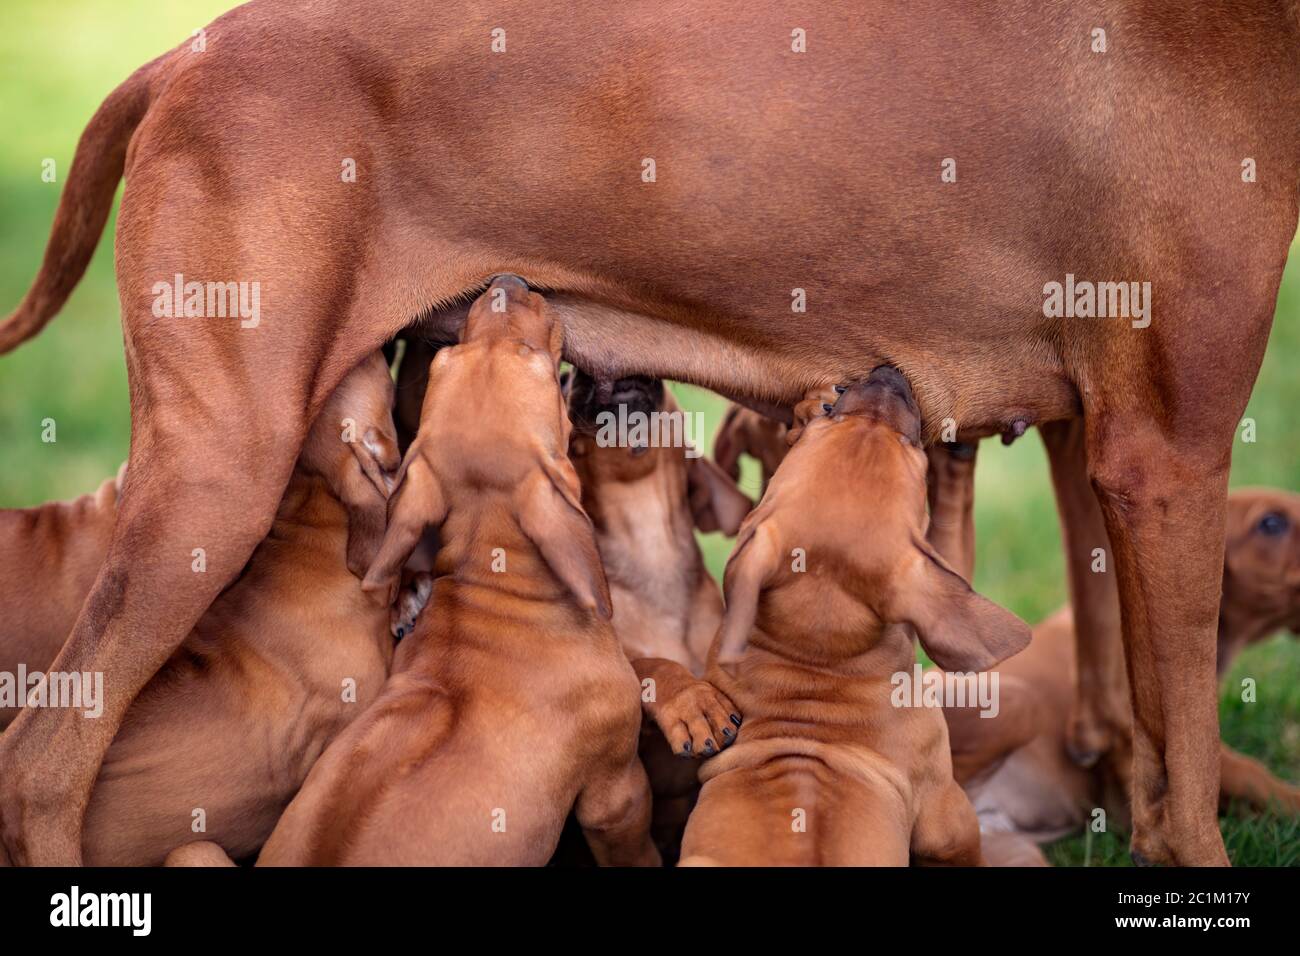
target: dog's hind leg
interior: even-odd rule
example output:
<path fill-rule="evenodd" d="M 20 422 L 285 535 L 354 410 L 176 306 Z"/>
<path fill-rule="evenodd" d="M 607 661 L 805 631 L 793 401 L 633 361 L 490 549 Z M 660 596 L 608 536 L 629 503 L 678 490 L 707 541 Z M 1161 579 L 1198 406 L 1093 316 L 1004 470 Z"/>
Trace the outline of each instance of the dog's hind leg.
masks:
<path fill-rule="evenodd" d="M 310 422 L 345 374 L 415 313 L 383 269 L 337 237 L 348 234 L 361 211 L 343 203 L 287 202 L 275 193 L 275 177 L 234 164 L 215 177 L 210 156 L 196 163 L 176 146 L 134 174 L 119 217 L 117 262 L 133 416 L 129 465 L 113 536 L 103 566 L 53 670 L 102 677 L 103 699 L 74 708 L 26 708 L 0 740 L 0 838 L 14 863 L 75 864 L 81 860 L 81 820 L 103 756 L 134 696 L 174 651 L 217 595 L 238 575 L 270 527 Z M 275 210 L 275 215 L 232 216 L 230 194 L 247 210 Z M 217 279 L 223 282 L 224 308 L 213 311 Z"/>
<path fill-rule="evenodd" d="M 236 865 L 218 844 L 208 841 L 200 841 L 179 846 L 168 854 L 164 862 L 164 867 L 235 867 Z"/>
<path fill-rule="evenodd" d="M 991 867 L 1045 867 L 1050 865 L 1039 846 L 1030 838 L 1018 833 L 1006 831 L 981 832 L 981 849 L 985 865 Z"/>
<path fill-rule="evenodd" d="M 1221 802 L 1226 803 L 1235 799 L 1243 801 L 1257 809 L 1263 810 L 1272 809 L 1290 815 L 1300 815 L 1300 788 L 1276 777 L 1260 762 L 1235 751 L 1225 745 L 1221 745 L 1220 763 L 1221 781 Z"/>
<path fill-rule="evenodd" d="M 599 775 L 589 782 L 580 794 L 575 809 L 577 819 L 596 860 L 600 866 L 660 866 L 661 859 L 650 835 L 651 815 L 651 792 L 647 775 L 638 756 L 633 752 L 630 760 L 612 770 Z"/>
<path fill-rule="evenodd" d="M 926 797 L 919 808 L 911 839 L 911 855 L 914 865 L 973 866 L 983 865 L 980 846 L 980 835 L 977 815 L 965 793 L 955 782 L 949 782 Z"/>
<path fill-rule="evenodd" d="M 1038 688 L 1032 682 L 1010 675 L 1001 675 L 998 694 L 999 710 L 993 717 L 983 716 L 980 707 L 973 702 L 966 707 L 944 706 L 943 712 L 948 728 L 954 779 L 964 786 L 986 776 L 999 768 L 1008 756 L 1029 743 L 1043 730 L 1046 715 Z"/>

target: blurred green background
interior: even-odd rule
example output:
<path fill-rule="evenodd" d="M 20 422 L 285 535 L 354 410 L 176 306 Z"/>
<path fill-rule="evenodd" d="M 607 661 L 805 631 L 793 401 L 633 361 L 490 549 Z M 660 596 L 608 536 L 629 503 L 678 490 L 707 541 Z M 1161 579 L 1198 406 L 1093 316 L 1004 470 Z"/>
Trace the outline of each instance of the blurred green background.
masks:
<path fill-rule="evenodd" d="M 178 43 L 234 4 L 216 0 L 63 0 L 5 0 L 0 6 L 0 126 L 7 138 L 0 156 L 0 310 L 17 305 L 38 267 L 62 183 L 82 129 L 107 93 L 136 67 Z M 112 255 L 113 219 L 94 259 L 66 308 L 38 338 L 0 361 L 0 507 L 22 507 L 90 492 L 125 459 L 129 433 L 129 411 Z M 977 481 L 978 556 L 975 587 L 1033 623 L 1065 601 L 1065 577 L 1057 520 L 1041 443 L 1032 434 L 1008 448 L 989 440 L 981 449 Z M 1247 414 L 1257 422 L 1257 442 L 1235 446 L 1232 485 L 1264 484 L 1300 491 L 1300 380 L 1293 368 L 1300 351 L 1300 259 L 1293 248 L 1265 361 Z M 1243 653 L 1226 687 L 1239 687 L 1243 675 L 1258 681 L 1259 702 L 1247 705 L 1226 693 L 1221 708 L 1224 738 L 1292 782 L 1300 778 L 1300 644 L 1280 636 Z M 1236 812 L 1223 822 L 1229 850 L 1237 864 L 1274 865 L 1300 863 L 1300 833 L 1292 820 Z M 1125 836 L 1108 833 L 1087 844 L 1082 837 L 1057 843 L 1049 852 L 1058 864 L 1128 864 Z M 678 385 L 677 393 L 685 408 L 704 411 L 711 436 L 726 405 L 708 391 Z M 731 543 L 718 534 L 702 538 L 711 569 L 720 574 Z M 759 484 L 756 465 L 747 459 L 742 483 L 756 498 Z M 54 158 L 59 180 L 51 185 L 41 180 L 42 160 Z M 43 418 L 57 422 L 57 443 L 41 442 Z"/>

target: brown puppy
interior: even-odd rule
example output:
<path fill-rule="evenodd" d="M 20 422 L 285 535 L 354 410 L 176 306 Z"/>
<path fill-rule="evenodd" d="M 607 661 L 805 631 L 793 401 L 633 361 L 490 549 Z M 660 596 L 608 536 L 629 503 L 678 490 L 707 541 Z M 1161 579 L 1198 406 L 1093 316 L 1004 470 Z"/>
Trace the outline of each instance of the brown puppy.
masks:
<path fill-rule="evenodd" d="M 602 444 L 600 428 L 604 415 L 617 416 L 621 405 L 627 415 L 664 416 L 663 422 L 683 421 L 681 410 L 660 380 L 638 377 L 611 383 L 612 389 L 604 398 L 592 378 L 576 370 L 569 379 L 567 400 L 573 427 L 569 453 L 582 485 L 582 504 L 591 518 L 614 603 L 613 625 L 630 660 L 659 659 L 673 662 L 698 676 L 722 615 L 721 591 L 706 569 L 693 529 L 735 535 L 753 504 L 715 464 L 683 445 Z"/>
<path fill-rule="evenodd" d="M 895 707 L 891 699 L 895 674 L 910 674 L 915 660 L 914 628 L 930 656 L 960 670 L 983 670 L 1025 646 L 1029 631 L 1017 618 L 975 594 L 924 542 L 926 457 L 919 446 L 919 416 L 907 381 L 893 368 L 879 368 L 864 382 L 847 388 L 826 416 L 809 421 L 743 529 L 726 572 L 727 612 L 712 651 L 708 677 L 742 708 L 746 724 L 736 743 L 702 767 L 704 785 L 683 842 L 683 864 L 906 865 L 910 860 L 971 864 L 980 861 L 976 815 L 952 777 L 946 728 L 938 709 Z"/>
<path fill-rule="evenodd" d="M 1105 766 L 1082 769 L 1067 754 L 1067 732 L 1074 678 L 1074 624 L 1067 606 L 1036 627 L 1030 647 L 1001 664 L 1000 710 L 995 718 L 980 718 L 970 709 L 945 708 L 953 752 L 954 772 L 972 800 L 987 831 L 999 833 L 998 852 L 985 852 L 993 864 L 1023 865 L 1035 855 L 1043 862 L 1033 843 L 1053 840 L 1088 823 L 1093 809 L 1103 807 L 1112 821 L 1128 820 L 1127 797 L 1122 784 L 1105 771 Z M 1221 675 L 1242 648 L 1282 629 L 1300 632 L 1300 495 L 1269 489 L 1245 489 L 1230 494 L 1218 647 Z M 1273 776 L 1262 764 L 1223 745 L 1221 749 L 1220 802 L 1237 799 L 1259 808 L 1269 805 L 1300 814 L 1300 789 Z"/>
<path fill-rule="evenodd" d="M 378 695 L 393 655 L 387 613 L 362 591 L 361 576 L 382 540 L 388 489 L 400 460 L 391 414 L 392 383 L 381 354 L 376 352 L 345 378 L 314 424 L 269 534 L 237 581 L 218 598 L 187 639 L 134 701 L 105 759 L 84 820 L 83 857 L 91 865 L 158 865 L 170 850 L 202 833 L 236 859 L 255 854 L 328 741 Z M 112 516 L 112 483 L 106 483 L 84 522 L 64 526 L 40 514 L 5 515 L 0 553 L 9 569 L 39 579 L 42 586 L 13 597 L 5 608 L 47 639 L 41 647 L 21 646 L 28 669 L 45 669 L 58 651 L 56 624 L 71 624 L 106 544 L 101 525 Z M 7 639 L 1 652 L 6 662 L 15 655 Z"/>
<path fill-rule="evenodd" d="M 20 667 L 42 672 L 62 647 L 94 582 L 107 549 L 116 515 L 125 465 L 115 478 L 105 480 L 96 492 L 67 502 L 52 502 L 33 508 L 0 510 L 0 609 L 0 673 L 17 677 Z M 8 725 L 21 710 L 5 697 L 0 697 L 0 729 Z"/>
<path fill-rule="evenodd" d="M 578 481 L 567 455 L 570 425 L 557 380 L 562 331 L 542 300 L 515 277 L 495 280 L 470 311 L 460 345 L 440 350 L 432 366 L 418 434 L 404 460 L 384 545 L 365 583 L 388 603 L 396 591 L 399 571 L 429 524 L 442 528 L 432 600 L 438 614 L 424 614 L 397 651 L 392 676 L 376 702 L 324 753 L 263 850 L 258 863 L 275 865 L 332 864 L 542 865 L 553 852 L 570 809 L 574 807 L 598 863 L 658 865 L 659 857 L 649 837 L 650 792 L 636 752 L 640 717 L 637 681 L 609 625 L 610 598 L 589 521 L 580 506 Z"/>
<path fill-rule="evenodd" d="M 655 841 L 666 858 L 675 860 L 682 830 L 699 787 L 696 764 L 674 758 L 673 754 L 712 754 L 734 730 L 731 705 L 709 683 L 697 680 L 723 612 L 722 592 L 707 570 L 693 530 L 736 533 L 753 504 L 715 464 L 683 444 L 687 434 L 683 414 L 661 380 L 635 376 L 602 386 L 577 369 L 568 376 L 566 395 L 573 430 L 568 450 L 581 483 L 583 507 L 592 519 L 597 545 L 611 591 L 614 630 L 641 683 L 643 708 L 650 721 L 643 722 L 639 752 L 652 784 Z M 634 446 L 611 441 L 602 425 L 619 417 L 661 422 L 656 443 L 643 435 Z M 700 713 L 712 714 L 712 721 L 695 719 Z M 664 436 L 681 438 L 675 445 Z"/>
<path fill-rule="evenodd" d="M 939 442 L 926 447 L 929 464 L 927 483 L 931 514 L 927 540 L 969 580 L 969 570 L 958 565 L 952 554 L 969 554 L 973 562 L 974 550 L 973 504 L 974 500 L 973 471 L 978 444 Z M 760 464 L 763 492 L 797 435 L 790 435 L 788 425 L 744 406 L 732 402 L 715 436 L 713 453 L 716 464 L 736 482 L 740 482 L 740 457 L 747 454 Z"/>

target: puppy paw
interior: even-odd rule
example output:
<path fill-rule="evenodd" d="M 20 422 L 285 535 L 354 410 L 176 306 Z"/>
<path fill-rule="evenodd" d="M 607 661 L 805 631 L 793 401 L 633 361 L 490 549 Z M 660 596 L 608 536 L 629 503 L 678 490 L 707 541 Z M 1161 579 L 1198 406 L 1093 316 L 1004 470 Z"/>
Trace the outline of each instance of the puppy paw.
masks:
<path fill-rule="evenodd" d="M 426 572 L 417 572 L 412 574 L 404 581 L 397 598 L 390 611 L 390 631 L 395 638 L 399 640 L 412 633 L 416 620 L 430 599 L 433 583 L 433 576 Z"/>
<path fill-rule="evenodd" d="M 651 712 L 674 754 L 684 758 L 697 759 L 711 757 L 735 741 L 741 727 L 741 715 L 729 698 L 710 683 L 700 680 L 694 680 L 679 689 L 666 700 L 659 701 Z"/>
<path fill-rule="evenodd" d="M 806 426 L 813 420 L 828 415 L 843 390 L 841 386 L 825 386 L 809 390 L 803 399 L 794 406 L 792 424 L 786 435 L 786 441 L 789 446 L 793 446 Z"/>

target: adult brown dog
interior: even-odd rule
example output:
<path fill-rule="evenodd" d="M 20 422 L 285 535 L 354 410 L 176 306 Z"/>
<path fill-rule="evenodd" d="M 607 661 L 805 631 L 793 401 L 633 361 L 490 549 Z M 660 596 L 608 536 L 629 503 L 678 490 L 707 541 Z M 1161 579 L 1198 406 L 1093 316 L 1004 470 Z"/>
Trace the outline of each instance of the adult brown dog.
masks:
<path fill-rule="evenodd" d="M 1082 769 L 1067 756 L 1067 731 L 1073 675 L 1073 616 L 1067 606 L 1037 626 L 1030 647 L 1000 665 L 999 713 L 983 719 L 972 709 L 946 708 L 956 778 L 963 784 L 985 827 L 996 834 L 985 854 L 991 864 L 1045 863 L 1035 844 L 1057 838 L 1088 824 L 1095 808 L 1104 808 L 1112 825 L 1129 818 L 1125 786 L 1101 768 Z M 1223 674 L 1239 650 L 1283 628 L 1300 633 L 1300 495 L 1269 489 L 1245 489 L 1229 495 L 1227 548 L 1223 564 L 1223 591 L 1218 638 L 1218 669 Z M 1220 803 L 1236 799 L 1260 809 L 1271 805 L 1285 812 L 1300 813 L 1300 787 L 1281 781 L 1258 762 L 1225 746 L 1221 745 Z"/>
<path fill-rule="evenodd" d="M 746 521 L 726 573 L 727 613 L 712 650 L 708 678 L 743 710 L 744 730 L 730 747 L 701 767 L 702 790 L 682 843 L 683 865 L 905 865 L 912 859 L 923 862 L 974 864 L 980 860 L 976 815 L 952 776 L 946 727 L 938 708 L 895 706 L 894 675 L 912 673 L 916 633 L 931 657 L 956 670 L 983 670 L 1026 646 L 1029 629 L 1014 616 L 974 593 L 924 542 L 926 458 L 920 447 L 920 416 L 904 377 L 886 366 L 843 392 L 828 414 L 807 423 L 757 508 Z"/>
<path fill-rule="evenodd" d="M 1216 817 L 1215 636 L 1229 449 L 1264 350 L 1300 196 L 1300 20 L 1296 0 L 1250 0 L 1230 7 L 1118 0 L 1105 19 L 1124 26 L 1100 37 L 1096 18 L 1067 4 L 720 0 L 703 26 L 694 2 L 439 4 L 253 0 L 126 80 L 91 119 L 69 173 L 40 275 L 0 335 L 0 350 L 31 336 L 61 305 L 88 262 L 124 168 L 128 182 L 118 221 L 117 269 L 134 411 L 127 494 L 104 567 L 62 653 L 61 670 L 116 670 L 103 719 L 92 724 L 60 711 L 26 711 L 0 742 L 0 839 L 17 862 L 76 863 L 77 826 L 101 758 L 128 704 L 264 538 L 310 422 L 348 369 L 404 326 L 512 271 L 547 289 L 566 328 L 567 358 L 604 379 L 650 373 L 776 406 L 790 406 L 811 387 L 859 378 L 884 361 L 911 375 L 929 438 L 952 418 L 965 438 L 1081 415 L 1087 423 L 1088 474 L 1102 501 L 1121 589 L 1135 710 L 1135 853 L 1151 862 L 1225 863 Z M 1150 281 L 1155 312 L 1136 302 L 1105 319 L 1045 315 L 1045 285 Z M 183 291 L 192 282 L 246 288 L 247 319 L 159 317 L 178 297 L 209 315 L 229 312 Z M 189 572 L 189 550 L 208 548 L 209 574 Z"/>
<path fill-rule="evenodd" d="M 377 700 L 321 757 L 259 856 L 259 865 L 543 865 L 553 852 L 570 809 L 574 809 L 598 863 L 659 865 L 649 834 L 650 790 L 636 751 L 640 718 L 638 684 L 610 625 L 610 597 L 574 471 L 567 456 L 570 425 L 557 380 L 562 331 L 540 298 L 515 277 L 494 280 L 469 313 L 460 345 L 440 350 L 432 364 L 417 436 L 403 462 L 385 541 L 365 585 L 390 603 L 402 567 L 429 524 L 442 529 L 431 606 L 398 648 L 391 677 Z"/>
<path fill-rule="evenodd" d="M 730 703 L 699 675 L 723 614 L 722 591 L 707 570 L 694 530 L 735 535 L 753 504 L 717 465 L 686 445 L 685 417 L 661 380 L 635 376 L 602 387 L 583 372 L 574 369 L 565 387 L 572 429 L 569 452 L 581 484 L 583 508 L 592 519 L 596 542 L 611 592 L 614 630 L 642 685 L 643 725 L 639 753 L 652 785 L 655 842 L 666 859 L 675 860 L 684 826 L 698 789 L 697 766 L 673 755 L 712 756 L 737 730 L 739 719 Z M 602 430 L 619 417 L 657 423 L 657 442 L 645 433 L 629 445 L 605 440 Z"/>
<path fill-rule="evenodd" d="M 194 839 L 195 827 L 236 859 L 256 854 L 325 745 L 380 692 L 393 654 L 387 612 L 362 592 L 361 576 L 383 537 L 389 483 L 400 462 L 391 414 L 393 387 L 384 358 L 376 352 L 345 378 L 312 427 L 270 532 L 236 582 L 219 597 L 178 650 L 133 702 L 108 752 L 91 796 L 82 834 L 84 859 L 91 865 L 158 865 L 175 846 Z M 109 542 L 102 526 L 112 521 L 113 482 L 99 491 L 95 506 L 51 506 L 0 515 L 0 565 L 4 570 L 7 616 L 21 622 L 0 641 L 0 661 L 22 661 L 33 671 L 49 666 L 82 602 Z"/>

